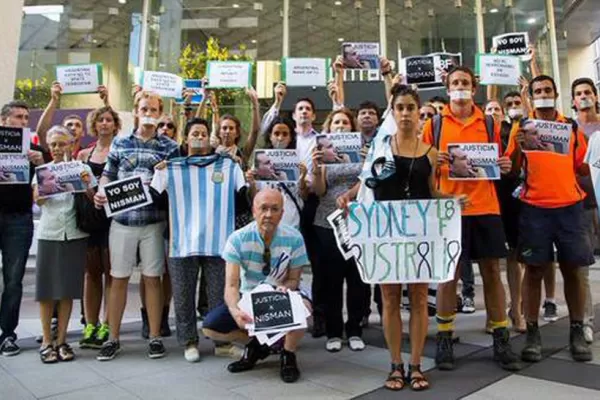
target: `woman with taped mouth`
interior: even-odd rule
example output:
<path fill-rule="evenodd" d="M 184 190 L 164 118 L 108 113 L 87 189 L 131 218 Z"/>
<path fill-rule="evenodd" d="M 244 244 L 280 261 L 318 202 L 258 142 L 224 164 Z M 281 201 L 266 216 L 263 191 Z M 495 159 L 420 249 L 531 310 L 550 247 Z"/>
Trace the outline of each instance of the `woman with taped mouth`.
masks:
<path fill-rule="evenodd" d="M 375 201 L 388 201 L 412 199 L 425 199 L 447 197 L 436 191 L 435 184 L 435 173 L 437 166 L 437 150 L 419 139 L 419 120 L 420 100 L 417 92 L 405 85 L 395 85 L 392 90 L 392 99 L 393 115 L 398 129 L 393 133 L 384 132 L 385 136 L 376 141 L 374 146 L 388 146 L 388 157 L 393 159 L 395 170 L 372 185 Z M 384 333 L 391 357 L 391 370 L 385 382 L 385 388 L 394 391 L 402 390 L 408 384 L 412 390 L 419 391 L 429 389 L 429 384 L 421 370 L 420 362 L 424 347 L 428 324 L 427 302 L 428 290 L 428 283 L 409 284 L 410 313 L 410 331 L 411 357 L 406 374 L 402 358 L 402 323 L 400 311 L 402 284 L 381 284 L 383 304 L 383 322 Z M 338 207 L 345 209 L 350 201 L 356 198 L 358 191 L 358 185 L 338 198 Z"/>
<path fill-rule="evenodd" d="M 323 272 L 323 285 L 327 288 L 324 301 L 326 334 L 328 339 L 325 346 L 327 351 L 336 352 L 342 350 L 342 339 L 344 331 L 348 340 L 348 347 L 353 351 L 362 351 L 366 346 L 361 338 L 362 334 L 361 322 L 363 317 L 368 287 L 361 279 L 354 260 L 344 260 L 337 247 L 334 232 L 326 217 L 337 209 L 336 199 L 356 184 L 362 167 L 360 163 L 345 163 L 331 164 L 327 163 L 327 149 L 316 145 L 312 152 L 312 190 L 320 199 L 314 221 L 316 237 L 321 246 L 318 256 L 318 263 Z M 327 118 L 323 128 L 323 133 L 340 132 L 357 132 L 353 115 L 349 110 L 342 108 L 331 113 Z M 346 305 L 348 316 L 344 325 L 343 312 L 343 294 L 344 280 L 347 286 L 346 299 Z"/>

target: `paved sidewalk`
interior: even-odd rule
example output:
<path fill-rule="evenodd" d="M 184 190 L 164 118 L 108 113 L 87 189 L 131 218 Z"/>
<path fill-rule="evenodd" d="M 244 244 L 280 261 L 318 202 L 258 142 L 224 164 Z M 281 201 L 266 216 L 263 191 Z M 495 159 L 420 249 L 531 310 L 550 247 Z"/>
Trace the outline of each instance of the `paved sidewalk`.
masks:
<path fill-rule="evenodd" d="M 394 393 L 381 388 L 389 368 L 389 357 L 377 315 L 372 314 L 371 325 L 365 332 L 366 351 L 354 353 L 345 347 L 339 354 L 329 354 L 324 349 L 324 339 L 313 339 L 307 335 L 298 354 L 302 377 L 296 384 L 283 384 L 279 378 L 278 358 L 273 357 L 258 365 L 255 370 L 235 376 L 227 372 L 225 367 L 232 360 L 213 356 L 211 342 L 202 338 L 200 345 L 202 360 L 196 364 L 187 363 L 173 336 L 164 341 L 169 354 L 163 359 L 151 360 L 146 357 L 146 342 L 140 338 L 139 296 L 137 284 L 130 285 L 122 342 L 123 350 L 116 360 L 102 363 L 95 360 L 96 351 L 80 350 L 75 345 L 80 335 L 79 306 L 75 304 L 69 339 L 79 357 L 74 362 L 45 365 L 40 363 L 34 338 L 40 331 L 37 305 L 33 300 L 35 275 L 29 268 L 24 283 L 25 287 L 19 336 L 23 351 L 18 357 L 0 358 L 0 399 L 86 399 L 270 399 L 348 399 L 352 398 L 381 399 L 415 398 L 422 399 L 543 399 L 600 399 L 600 343 L 594 345 L 595 361 L 587 364 L 574 363 L 565 349 L 568 343 L 568 320 L 559 276 L 557 292 L 560 320 L 552 324 L 543 324 L 542 335 L 545 352 L 543 362 L 529 366 L 518 374 L 507 373 L 491 362 L 491 337 L 483 332 L 485 317 L 480 280 L 478 276 L 476 300 L 479 311 L 471 315 L 459 314 L 457 324 L 460 342 L 456 347 L 456 354 L 459 358 L 457 369 L 449 373 L 435 370 L 433 364 L 435 327 L 432 319 L 422 365 L 432 385 L 430 391 L 415 393 L 406 388 L 402 393 Z M 600 301 L 600 262 L 590 272 L 594 298 Z M 524 335 L 513 335 L 513 348 L 519 352 L 524 342 Z M 404 321 L 408 321 L 408 314 L 404 314 Z"/>

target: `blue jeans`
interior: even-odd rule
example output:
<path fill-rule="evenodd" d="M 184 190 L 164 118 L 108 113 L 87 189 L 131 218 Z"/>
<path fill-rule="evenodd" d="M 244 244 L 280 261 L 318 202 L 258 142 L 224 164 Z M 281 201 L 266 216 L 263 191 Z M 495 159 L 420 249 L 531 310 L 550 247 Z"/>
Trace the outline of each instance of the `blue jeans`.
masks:
<path fill-rule="evenodd" d="M 15 330 L 18 324 L 23 288 L 22 283 L 26 264 L 33 235 L 33 219 L 31 213 L 0 213 L 0 250 L 2 254 L 2 273 L 4 285 L 4 290 L 1 297 L 0 308 L 0 329 L 2 333 L 0 337 L 2 341 L 8 337 L 16 338 Z"/>

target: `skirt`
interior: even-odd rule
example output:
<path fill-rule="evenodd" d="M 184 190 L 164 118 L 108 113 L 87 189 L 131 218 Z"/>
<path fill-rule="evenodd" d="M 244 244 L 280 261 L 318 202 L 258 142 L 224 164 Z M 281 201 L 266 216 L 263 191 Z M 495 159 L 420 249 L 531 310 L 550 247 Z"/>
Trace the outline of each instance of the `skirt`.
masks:
<path fill-rule="evenodd" d="M 83 289 L 87 244 L 87 238 L 67 241 L 57 241 L 39 240 L 36 261 L 36 301 L 44 301 L 68 299 L 81 299 L 83 295 Z"/>

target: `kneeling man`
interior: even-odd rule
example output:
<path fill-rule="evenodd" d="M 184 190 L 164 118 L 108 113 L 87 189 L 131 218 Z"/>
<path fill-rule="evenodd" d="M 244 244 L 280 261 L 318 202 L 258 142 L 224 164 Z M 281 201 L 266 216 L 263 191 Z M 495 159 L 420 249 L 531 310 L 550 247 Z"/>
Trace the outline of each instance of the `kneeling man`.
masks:
<path fill-rule="evenodd" d="M 241 292 L 249 292 L 262 283 L 270 284 L 279 291 L 298 290 L 303 268 L 309 264 L 302 236 L 295 228 L 280 223 L 283 213 L 283 197 L 279 191 L 272 189 L 264 189 L 257 193 L 253 203 L 253 214 L 255 221 L 236 231 L 229 237 L 222 257 L 226 261 L 225 304 L 215 308 L 205 318 L 203 324 L 203 334 L 216 341 L 242 341 L 247 342 L 242 358 L 228 366 L 228 370 L 234 374 L 252 369 L 256 362 L 270 356 L 270 347 L 260 344 L 256 338 L 252 338 L 249 343 L 245 325 L 253 322 L 252 318 L 238 307 Z M 304 335 L 304 329 L 287 332 L 285 336 L 284 348 L 281 352 L 281 379 L 288 383 L 294 382 L 301 376 L 297 366 L 295 352 L 298 344 Z M 310 311 L 310 299 L 301 291 L 305 305 Z"/>

